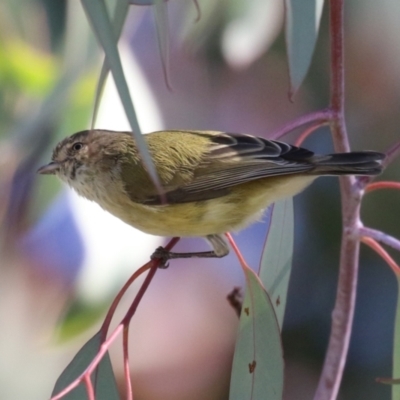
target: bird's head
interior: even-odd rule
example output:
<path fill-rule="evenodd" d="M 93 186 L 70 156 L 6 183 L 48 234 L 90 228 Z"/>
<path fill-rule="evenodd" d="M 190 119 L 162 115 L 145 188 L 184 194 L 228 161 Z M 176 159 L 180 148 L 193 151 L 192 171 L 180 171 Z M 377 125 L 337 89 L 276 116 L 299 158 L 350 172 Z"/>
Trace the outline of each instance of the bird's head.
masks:
<path fill-rule="evenodd" d="M 58 143 L 53 152 L 51 162 L 38 169 L 38 173 L 55 175 L 76 189 L 78 185 L 99 179 L 102 173 L 110 173 L 118 163 L 118 161 L 128 153 L 136 153 L 136 148 L 132 135 L 128 132 L 119 132 L 100 130 L 85 130 L 74 134 L 64 139 Z"/>

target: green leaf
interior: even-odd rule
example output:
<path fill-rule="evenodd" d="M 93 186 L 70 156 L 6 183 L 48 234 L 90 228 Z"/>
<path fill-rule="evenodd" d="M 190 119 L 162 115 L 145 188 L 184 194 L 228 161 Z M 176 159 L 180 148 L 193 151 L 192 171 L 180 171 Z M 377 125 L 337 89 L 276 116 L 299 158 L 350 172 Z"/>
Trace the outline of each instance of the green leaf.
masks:
<path fill-rule="evenodd" d="M 82 374 L 99 351 L 101 344 L 101 333 L 98 332 L 83 346 L 59 377 L 52 392 L 52 396 L 55 396 Z M 109 354 L 107 352 L 102 359 L 98 366 L 96 371 L 92 375 L 92 382 L 95 388 L 96 400 L 120 400 L 116 382 L 112 368 Z M 85 385 L 81 384 L 64 396 L 62 400 L 87 400 L 87 394 Z"/>
<path fill-rule="evenodd" d="M 291 272 L 293 249 L 294 223 L 293 206 L 293 202 L 292 198 L 277 201 L 273 206 L 271 217 L 261 261 L 259 276 L 265 287 L 272 301 L 281 330 L 282 327 L 286 304 L 288 287 Z"/>
<path fill-rule="evenodd" d="M 129 9 L 129 5 L 126 0 L 117 0 L 115 6 L 112 23 L 113 29 L 114 34 L 117 42 L 120 37 L 126 18 Z M 106 58 L 105 57 L 102 67 L 96 89 L 92 120 L 92 128 L 94 127 L 97 116 L 101 98 L 105 83 L 107 77 L 110 70 L 110 68 Z"/>
<path fill-rule="evenodd" d="M 285 27 L 287 50 L 289 65 L 289 70 L 291 85 L 290 96 L 293 97 L 304 79 L 309 68 L 315 45 L 318 35 L 324 0 L 285 0 Z"/>
<path fill-rule="evenodd" d="M 269 297 L 255 273 L 250 269 L 245 272 L 247 285 L 246 292 L 241 314 L 239 331 L 236 345 L 231 378 L 230 393 L 229 400 L 258 400 L 262 399 L 273 400 L 281 400 L 283 392 L 283 373 L 284 369 L 283 354 L 279 326 L 274 312 L 274 308 Z"/>
<path fill-rule="evenodd" d="M 135 140 L 141 155 L 142 160 L 151 178 L 159 192 L 162 193 L 162 190 L 157 173 L 147 147 L 141 133 L 138 121 L 123 70 L 122 65 L 117 46 L 117 42 L 104 0 L 81 0 L 86 13 L 94 31 L 99 41 L 103 48 L 113 76 L 115 84 L 129 122 L 131 126 Z"/>
<path fill-rule="evenodd" d="M 156 24 L 158 43 L 164 76 L 167 87 L 171 89 L 168 70 L 169 70 L 169 27 L 167 9 L 167 3 L 163 0 L 154 0 L 154 13 Z"/>

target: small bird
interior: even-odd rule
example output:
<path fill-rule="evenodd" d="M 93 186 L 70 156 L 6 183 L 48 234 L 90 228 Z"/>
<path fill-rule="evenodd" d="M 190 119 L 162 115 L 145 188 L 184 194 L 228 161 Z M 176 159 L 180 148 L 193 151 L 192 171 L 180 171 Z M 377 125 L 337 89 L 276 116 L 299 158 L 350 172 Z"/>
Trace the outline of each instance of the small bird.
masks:
<path fill-rule="evenodd" d="M 96 202 L 103 208 L 126 223 L 144 232 L 161 236 L 198 236 L 206 238 L 214 251 L 191 253 L 173 253 L 160 248 L 152 255 L 166 264 L 167 259 L 189 257 L 222 257 L 228 254 L 229 250 L 223 233 L 240 230 L 258 219 L 269 205 L 280 199 L 293 196 L 301 191 L 320 175 L 375 175 L 381 173 L 384 154 L 368 151 L 318 155 L 309 150 L 278 141 L 242 134 L 211 131 L 192 131 L 176 130 L 153 132 L 144 137 L 164 191 L 163 196 L 156 189 L 143 164 L 132 133 L 103 130 L 84 130 L 64 139 L 54 149 L 51 162 L 37 170 L 41 174 L 54 174 L 73 188 L 79 195 Z"/>

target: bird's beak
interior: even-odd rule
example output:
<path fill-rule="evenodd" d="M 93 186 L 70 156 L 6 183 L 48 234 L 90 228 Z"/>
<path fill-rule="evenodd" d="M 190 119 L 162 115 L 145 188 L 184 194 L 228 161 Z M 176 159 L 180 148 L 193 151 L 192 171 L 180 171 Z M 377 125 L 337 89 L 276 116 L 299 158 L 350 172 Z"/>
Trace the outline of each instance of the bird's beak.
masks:
<path fill-rule="evenodd" d="M 60 163 L 56 162 L 53 161 L 48 164 L 41 167 L 37 170 L 37 173 L 42 174 L 54 174 L 59 171 L 60 167 Z"/>

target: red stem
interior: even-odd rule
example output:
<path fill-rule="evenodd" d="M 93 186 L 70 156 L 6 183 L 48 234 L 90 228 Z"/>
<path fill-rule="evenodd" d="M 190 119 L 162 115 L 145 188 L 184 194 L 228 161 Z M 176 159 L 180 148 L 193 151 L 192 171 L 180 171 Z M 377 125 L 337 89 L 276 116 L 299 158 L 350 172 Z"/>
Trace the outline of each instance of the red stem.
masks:
<path fill-rule="evenodd" d="M 94 389 L 90 376 L 85 376 L 84 381 L 87 392 L 87 394 L 88 400 L 95 400 L 95 396 Z"/>
<path fill-rule="evenodd" d="M 390 267 L 397 277 L 399 277 L 400 275 L 400 268 L 396 262 L 393 259 L 379 243 L 375 240 L 369 237 L 362 237 L 361 240 L 364 244 L 368 245 L 371 248 L 384 259 L 384 260 Z"/>
<path fill-rule="evenodd" d="M 130 372 L 129 357 L 129 324 L 128 324 L 124 326 L 123 335 L 123 355 L 124 373 L 126 385 L 126 399 L 129 400 L 133 400 L 133 394 L 131 376 Z"/>
<path fill-rule="evenodd" d="M 107 335 L 110 324 L 113 317 L 116 309 L 123 296 L 127 290 L 131 285 L 141 274 L 150 269 L 153 262 L 150 261 L 137 270 L 128 280 L 121 289 L 116 296 L 109 309 L 101 327 L 100 330 L 102 333 L 102 337 L 101 342 L 103 342 Z"/>
<path fill-rule="evenodd" d="M 371 192 L 376 190 L 387 189 L 395 189 L 400 190 L 400 182 L 382 181 L 378 182 L 376 182 L 368 184 L 365 189 L 365 193 Z"/>
<path fill-rule="evenodd" d="M 76 387 L 84 381 L 87 388 L 88 387 L 91 375 L 102 359 L 107 352 L 109 348 L 121 332 L 123 328 L 122 324 L 119 324 L 109 337 L 100 347 L 99 351 L 88 366 L 85 371 L 59 393 L 51 398 L 50 400 L 59 400 L 72 391 Z M 89 388 L 87 393 L 90 393 Z M 90 381 L 90 385 L 92 386 Z"/>
<path fill-rule="evenodd" d="M 69 385 L 56 395 L 51 398 L 51 400 L 59 400 L 69 393 L 82 382 L 84 382 L 87 390 L 89 400 L 94 400 L 94 390 L 91 381 L 91 375 L 97 367 L 111 345 L 123 330 L 124 370 L 127 362 L 129 371 L 129 361 L 127 356 L 128 346 L 128 330 L 129 323 L 154 276 L 158 268 L 160 260 L 154 259 L 135 272 L 117 295 L 110 308 L 100 330 L 103 336 L 102 343 L 98 352 L 84 372 L 79 376 Z M 123 295 L 134 280 L 142 273 L 149 268 L 151 268 L 140 288 L 132 304 L 128 310 L 124 318 L 112 333 L 108 339 L 106 339 L 107 332 L 113 315 L 117 306 Z M 176 237 L 171 239 L 165 248 L 168 251 L 172 249 L 181 238 Z M 131 395 L 128 400 L 133 399 L 130 380 L 130 375 L 127 385 L 129 386 Z M 129 389 L 127 394 L 129 397 Z"/>
<path fill-rule="evenodd" d="M 151 267 L 148 274 L 145 279 L 136 296 L 134 300 L 121 322 L 123 325 L 127 325 L 130 321 L 134 314 L 143 296 L 151 282 L 158 268 L 159 264 L 159 260 L 152 260 L 153 265 Z M 176 237 L 171 239 L 165 248 L 168 252 L 173 248 L 180 239 L 180 238 Z"/>
<path fill-rule="evenodd" d="M 296 139 L 295 146 L 301 146 L 304 141 L 305 140 L 316 130 L 321 127 L 325 125 L 327 125 L 328 121 L 320 121 L 311 126 L 301 133 L 299 137 Z"/>
<path fill-rule="evenodd" d="M 118 293 L 111 305 L 108 311 L 100 330 L 102 333 L 102 338 L 101 343 L 105 340 L 111 321 L 117 307 L 123 296 L 127 290 L 136 279 L 143 273 L 154 266 L 155 263 L 158 268 L 159 262 L 158 260 L 152 260 L 147 263 L 140 268 L 131 276 Z M 179 238 L 173 238 L 165 247 L 168 251 L 172 249 L 179 240 Z"/>

